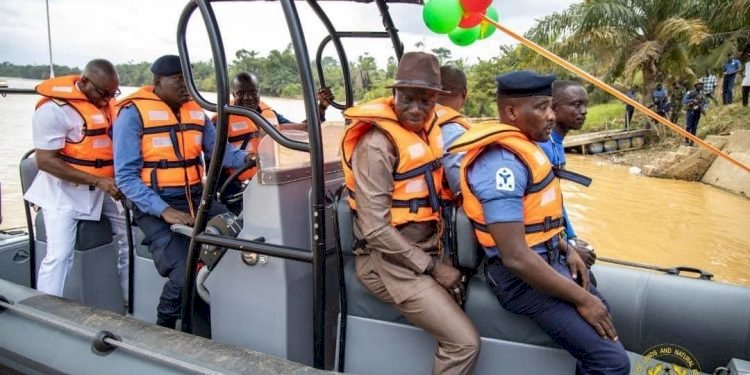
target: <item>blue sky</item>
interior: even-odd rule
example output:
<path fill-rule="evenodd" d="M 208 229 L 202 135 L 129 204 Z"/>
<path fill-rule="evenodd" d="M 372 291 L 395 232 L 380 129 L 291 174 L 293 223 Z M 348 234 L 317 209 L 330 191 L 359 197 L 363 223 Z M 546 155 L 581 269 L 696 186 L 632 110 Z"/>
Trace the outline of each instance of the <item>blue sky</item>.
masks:
<path fill-rule="evenodd" d="M 49 0 L 52 32 L 53 57 L 56 64 L 81 66 L 91 59 L 101 57 L 117 63 L 151 61 L 161 55 L 176 52 L 176 24 L 186 0 L 139 0 L 117 1 L 91 0 Z M 282 49 L 290 42 L 279 3 L 260 1 L 248 3 L 219 3 L 214 6 L 221 25 L 227 53 L 231 56 L 240 48 L 259 51 L 263 56 L 272 49 Z M 0 60 L 20 64 L 44 64 L 48 62 L 45 0 L 0 1 L 0 36 Z M 428 31 L 421 20 L 421 6 L 393 4 L 390 9 L 406 49 L 413 50 L 416 43 L 422 41 L 427 48 L 449 47 L 455 56 L 471 60 L 478 57 L 485 58 L 497 55 L 499 46 L 514 41 L 497 33 L 490 38 L 465 48 L 453 46 L 446 36 L 438 36 Z M 517 32 L 523 33 L 534 24 L 535 19 L 565 8 L 576 0 L 497 0 L 494 4 L 500 15 L 500 20 Z M 336 1 L 322 3 L 338 30 L 382 30 L 381 22 L 375 5 Z M 196 15 L 191 20 L 188 37 L 192 60 L 208 60 L 211 54 L 201 18 Z M 381 64 L 392 54 L 392 49 L 386 40 L 346 42 L 349 59 L 353 59 L 366 52 L 376 57 Z M 313 56 L 320 41 L 326 34 L 316 17 L 304 2 L 297 2 L 300 18 L 305 29 L 308 45 Z"/>

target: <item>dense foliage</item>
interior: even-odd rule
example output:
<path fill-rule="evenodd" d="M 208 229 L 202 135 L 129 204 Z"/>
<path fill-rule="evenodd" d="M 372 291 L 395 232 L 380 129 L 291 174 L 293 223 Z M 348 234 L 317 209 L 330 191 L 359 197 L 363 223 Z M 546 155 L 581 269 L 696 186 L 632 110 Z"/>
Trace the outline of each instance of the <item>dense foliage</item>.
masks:
<path fill-rule="evenodd" d="M 738 57 L 744 51 L 750 51 L 750 0 L 585 0 L 562 11 L 540 19 L 526 36 L 573 62 L 591 73 L 620 88 L 639 85 L 644 93 L 657 81 L 690 83 L 708 69 L 719 70 L 729 52 Z M 431 50 L 441 62 L 455 65 L 467 72 L 470 92 L 465 112 L 470 117 L 495 116 L 494 94 L 495 90 L 494 76 L 515 69 L 532 69 L 555 72 L 562 78 L 570 75 L 522 46 L 500 46 L 495 57 L 488 59 L 454 59 L 449 48 L 436 48 Z M 230 77 L 240 71 L 249 71 L 258 75 L 262 95 L 284 97 L 301 97 L 301 87 L 293 49 L 289 44 L 284 50 L 271 50 L 265 57 L 256 51 L 243 49 L 236 52 L 228 68 Z M 391 94 L 384 86 L 394 79 L 397 61 L 392 56 L 384 66 L 378 66 L 374 57 L 366 54 L 350 60 L 349 66 L 356 102 Z M 149 62 L 117 64 L 122 86 L 139 86 L 150 83 Z M 326 81 L 339 101 L 343 102 L 344 90 L 343 75 L 339 60 L 325 56 L 321 62 Z M 0 76 L 42 79 L 48 76 L 48 66 L 18 66 L 5 61 L 0 66 Z M 193 73 L 199 89 L 212 92 L 216 88 L 213 62 L 193 63 Z M 79 68 L 55 65 L 57 75 L 79 72 Z M 604 93 L 593 91 L 590 99 L 596 103 L 611 100 Z M 411 49 L 425 49 L 424 43 L 420 42 Z M 313 65 L 312 70 L 317 82 L 317 69 Z"/>

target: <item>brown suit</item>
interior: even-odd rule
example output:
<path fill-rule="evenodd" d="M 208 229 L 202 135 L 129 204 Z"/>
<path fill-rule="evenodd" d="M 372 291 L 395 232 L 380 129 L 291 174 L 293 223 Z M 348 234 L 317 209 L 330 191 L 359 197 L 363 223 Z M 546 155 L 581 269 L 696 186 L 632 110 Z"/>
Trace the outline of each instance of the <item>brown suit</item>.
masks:
<path fill-rule="evenodd" d="M 357 195 L 357 214 L 354 221 L 354 233 L 356 237 L 367 241 L 366 249 L 358 249 L 355 263 L 358 277 L 365 287 L 386 303 L 392 304 L 412 323 L 428 332 L 438 340 L 433 367 L 433 374 L 470 374 L 478 355 L 480 343 L 479 336 L 473 324 L 446 290 L 430 276 L 422 274 L 433 256 L 441 256 L 437 222 L 409 223 L 396 228 L 391 225 L 391 215 L 390 211 L 394 182 L 392 177 L 397 158 L 395 148 L 385 134 L 373 129 L 361 138 L 352 154 L 352 163 Z"/>

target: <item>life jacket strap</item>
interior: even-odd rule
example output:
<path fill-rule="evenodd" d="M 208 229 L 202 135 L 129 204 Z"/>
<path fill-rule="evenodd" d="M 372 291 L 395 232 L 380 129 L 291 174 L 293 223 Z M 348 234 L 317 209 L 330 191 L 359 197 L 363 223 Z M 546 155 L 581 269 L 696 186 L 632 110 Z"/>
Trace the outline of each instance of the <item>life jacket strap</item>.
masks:
<path fill-rule="evenodd" d="M 563 217 L 554 219 L 551 217 L 546 217 L 542 223 L 528 224 L 530 225 L 524 225 L 525 234 L 529 234 L 543 232 L 547 232 L 554 229 L 564 226 L 564 221 Z M 475 229 L 485 233 L 489 233 L 488 227 L 484 224 L 479 223 L 475 221 L 471 220 L 472 224 Z"/>
<path fill-rule="evenodd" d="M 196 158 L 187 160 L 171 161 L 166 160 L 168 159 L 162 159 L 158 161 L 143 161 L 143 168 L 165 169 L 176 168 L 185 168 L 202 164 L 202 156 L 197 156 Z"/>
<path fill-rule="evenodd" d="M 557 167 L 553 167 L 553 171 L 554 175 L 561 179 L 568 180 L 586 187 L 590 186 L 592 182 L 592 179 L 584 175 L 580 174 Z"/>
<path fill-rule="evenodd" d="M 60 155 L 61 159 L 66 162 L 72 164 L 89 167 L 100 168 L 111 166 L 113 165 L 113 160 L 109 159 L 105 159 L 87 160 L 75 158 L 65 155 Z"/>

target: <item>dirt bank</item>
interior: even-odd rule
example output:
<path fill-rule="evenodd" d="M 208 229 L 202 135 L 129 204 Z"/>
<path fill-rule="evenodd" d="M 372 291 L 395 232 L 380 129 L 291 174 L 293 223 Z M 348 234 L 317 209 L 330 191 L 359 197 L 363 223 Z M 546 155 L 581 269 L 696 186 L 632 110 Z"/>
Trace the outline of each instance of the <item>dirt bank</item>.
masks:
<path fill-rule="evenodd" d="M 690 147 L 683 145 L 683 139 L 671 133 L 652 140 L 646 148 L 635 151 L 602 156 L 614 163 L 634 166 L 633 173 L 639 173 L 647 176 L 704 182 L 746 197 L 750 196 L 750 174 L 727 162 L 708 151 L 698 147 Z M 698 136 L 710 144 L 746 164 L 750 164 L 750 108 L 743 108 L 736 104 L 731 106 L 714 108 L 706 114 L 699 127 Z"/>

